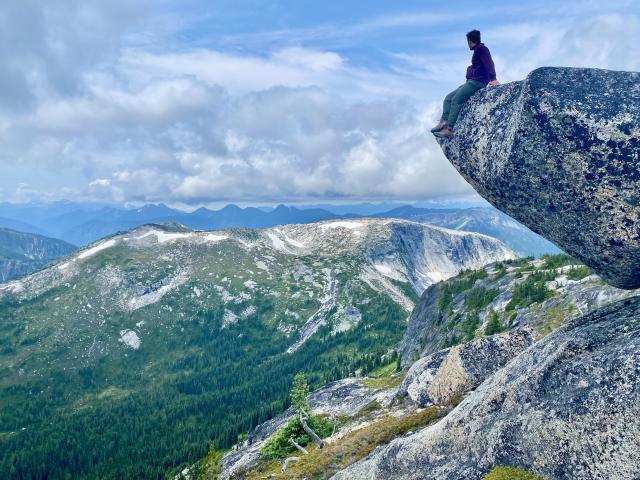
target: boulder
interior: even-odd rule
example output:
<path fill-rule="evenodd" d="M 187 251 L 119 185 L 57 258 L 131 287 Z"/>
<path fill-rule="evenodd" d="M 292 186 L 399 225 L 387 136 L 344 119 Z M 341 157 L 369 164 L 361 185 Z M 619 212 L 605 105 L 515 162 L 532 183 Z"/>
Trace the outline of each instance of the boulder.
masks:
<path fill-rule="evenodd" d="M 438 140 L 446 157 L 472 186 L 493 205 L 551 241 L 592 268 L 608 283 L 621 288 L 630 289 L 640 287 L 640 73 L 574 68 L 545 68 L 533 70 L 525 80 L 483 89 L 473 96 L 464 106 L 452 138 Z"/>
<path fill-rule="evenodd" d="M 506 364 L 510 360 L 534 343 L 535 334 L 532 328 L 522 328 L 472 341 L 422 358 L 412 365 L 400 388 L 400 393 L 405 393 L 421 408 L 432 404 L 443 405 L 450 403 L 455 397 L 473 390 L 488 377 Z"/>
<path fill-rule="evenodd" d="M 640 298 L 634 297 L 611 304 L 572 321 L 531 346 L 485 381 L 441 421 L 418 432 L 395 440 L 334 476 L 336 480 L 362 480 L 392 478 L 398 480 L 478 480 L 497 464 L 527 469 L 549 480 L 634 480 L 640 478 L 640 316 Z"/>
<path fill-rule="evenodd" d="M 398 394 L 402 396 L 407 396 L 416 404 L 420 407 L 425 407 L 433 404 L 434 402 L 428 391 L 428 387 L 433 381 L 439 369 L 451 349 L 447 349 L 426 356 L 419 359 L 411 366 L 401 384 Z"/>

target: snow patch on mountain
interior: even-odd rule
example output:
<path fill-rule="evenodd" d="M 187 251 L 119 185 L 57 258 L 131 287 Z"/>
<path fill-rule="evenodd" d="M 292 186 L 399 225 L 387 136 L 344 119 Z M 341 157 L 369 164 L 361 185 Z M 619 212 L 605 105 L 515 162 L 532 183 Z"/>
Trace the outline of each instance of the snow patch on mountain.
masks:
<path fill-rule="evenodd" d="M 151 304 L 158 302 L 162 297 L 188 280 L 189 276 L 186 272 L 180 272 L 179 274 L 173 277 L 166 279 L 160 287 L 156 289 L 154 289 L 139 296 L 136 296 L 130 299 L 127 304 L 127 308 L 131 311 L 133 311 Z"/>
<path fill-rule="evenodd" d="M 222 235 L 209 233 L 209 234 L 204 235 L 203 239 L 208 242 L 219 242 L 231 238 L 227 235 Z"/>
<path fill-rule="evenodd" d="M 0 286 L 0 291 L 5 291 L 12 294 L 17 294 L 22 293 L 25 289 L 24 285 L 22 282 L 18 281 L 14 281 L 2 286 Z"/>
<path fill-rule="evenodd" d="M 328 313 L 335 304 L 336 300 L 337 281 L 335 272 L 327 268 L 322 270 L 325 275 L 324 298 L 321 305 L 317 311 L 310 317 L 302 328 L 299 339 L 287 349 L 286 353 L 293 353 L 305 343 L 318 329 L 318 328 L 326 323 L 326 317 Z"/>
<path fill-rule="evenodd" d="M 141 345 L 141 341 L 138 335 L 135 331 L 127 329 L 119 331 L 120 335 L 119 341 L 123 343 L 127 346 L 135 350 L 139 349 Z"/>
<path fill-rule="evenodd" d="M 332 222 L 326 222 L 319 225 L 321 230 L 324 232 L 329 229 L 344 228 L 352 230 L 364 227 L 365 225 L 364 223 L 356 221 L 336 221 Z"/>
<path fill-rule="evenodd" d="M 377 269 L 369 267 L 365 267 L 359 277 L 375 291 L 389 295 L 393 300 L 404 308 L 407 312 L 411 312 L 415 305 L 402 291 L 400 288 L 395 285 L 384 275 L 380 273 Z"/>
<path fill-rule="evenodd" d="M 230 325 L 234 324 L 238 321 L 238 317 L 235 313 L 228 309 L 224 310 L 223 318 L 223 322 L 221 328 L 223 329 L 229 326 Z"/>
<path fill-rule="evenodd" d="M 267 232 L 267 236 L 271 241 L 273 248 L 286 254 L 294 254 L 295 252 L 288 248 L 283 240 L 279 238 L 276 234 L 271 232 Z"/>
<path fill-rule="evenodd" d="M 275 228 L 274 230 L 283 236 L 284 241 L 296 247 L 301 248 L 305 248 L 305 244 L 294 239 L 288 236 L 287 233 L 279 228 Z"/>
<path fill-rule="evenodd" d="M 150 236 L 155 236 L 158 243 L 164 243 L 178 240 L 187 239 L 193 237 L 194 233 L 192 232 L 169 232 L 158 230 L 149 230 L 143 234 L 135 237 L 136 240 L 140 240 L 146 238 Z"/>
<path fill-rule="evenodd" d="M 79 259 L 85 259 L 90 257 L 103 250 L 113 247 L 116 243 L 116 239 L 110 239 L 99 244 L 80 253 L 77 257 Z"/>

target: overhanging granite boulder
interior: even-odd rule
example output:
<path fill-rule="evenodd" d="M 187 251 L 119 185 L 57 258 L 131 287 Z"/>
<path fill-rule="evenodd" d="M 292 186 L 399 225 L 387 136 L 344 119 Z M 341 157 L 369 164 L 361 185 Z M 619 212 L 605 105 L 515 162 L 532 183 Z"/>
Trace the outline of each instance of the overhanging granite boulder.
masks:
<path fill-rule="evenodd" d="M 524 80 L 481 90 L 472 97 L 463 108 L 452 138 L 439 140 L 446 157 L 472 186 L 493 205 L 548 239 L 595 270 L 604 280 L 615 286 L 628 289 L 640 287 L 640 73 L 590 69 L 545 67 L 535 70 Z"/>

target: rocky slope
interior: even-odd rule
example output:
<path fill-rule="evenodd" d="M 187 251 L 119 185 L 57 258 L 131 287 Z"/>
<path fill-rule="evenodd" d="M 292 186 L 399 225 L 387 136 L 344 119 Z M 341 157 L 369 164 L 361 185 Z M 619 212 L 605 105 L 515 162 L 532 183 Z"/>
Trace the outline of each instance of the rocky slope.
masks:
<path fill-rule="evenodd" d="M 0 471 L 8 476 L 56 476 L 71 461 L 75 478 L 87 476 L 155 477 L 171 462 L 195 461 L 211 437 L 221 445 L 230 444 L 238 435 L 283 408 L 292 375 L 304 368 L 314 369 L 316 384 L 375 368 L 400 339 L 409 313 L 423 288 L 466 269 L 514 257 L 514 253 L 497 240 L 479 234 L 463 233 L 401 220 L 365 219 L 285 226 L 263 230 L 241 229 L 198 233 L 181 227 L 151 225 L 101 240 L 28 277 L 0 285 L 0 452 Z M 129 439 L 98 450 L 86 446 L 104 443 L 115 431 Z M 99 416 L 107 427 L 90 423 Z"/>
<path fill-rule="evenodd" d="M 43 267 L 52 260 L 71 253 L 77 248 L 63 241 L 35 234 L 22 232 L 5 228 L 0 228 L 0 282 L 4 282 L 33 272 Z"/>
<path fill-rule="evenodd" d="M 560 249 L 547 240 L 538 235 L 498 210 L 491 207 L 484 207 L 449 209 L 434 209 L 420 208 L 406 205 L 373 216 L 389 218 L 400 218 L 457 230 L 481 233 L 498 239 L 521 256 L 540 256 L 544 254 L 552 254 L 559 253 Z"/>
<path fill-rule="evenodd" d="M 455 409 L 441 421 L 416 433 L 396 440 L 334 476 L 335 480 L 367 480 L 373 478 L 456 480 L 463 479 L 479 479 L 495 465 L 523 467 L 549 479 L 586 480 L 605 478 L 616 480 L 631 480 L 640 477 L 640 449 L 636 440 L 640 434 L 640 380 L 637 366 L 640 361 L 640 299 L 636 297 L 611 304 L 573 321 L 526 350 L 484 382 Z"/>
<path fill-rule="evenodd" d="M 375 424 L 379 431 L 390 418 L 410 419 L 426 408 L 436 407 L 445 418 L 431 428 L 435 428 L 459 410 L 448 413 L 450 406 L 467 396 L 472 399 L 484 384 L 511 367 L 512 362 L 524 356 L 543 339 L 556 336 L 571 338 L 560 326 L 586 322 L 579 312 L 588 313 L 587 319 L 620 302 L 636 300 L 640 292 L 617 289 L 605 284 L 585 267 L 566 255 L 557 255 L 538 259 L 524 259 L 493 264 L 479 271 L 467 271 L 427 289 L 412 314 L 408 330 L 398 348 L 404 359 L 405 373 L 393 375 L 386 379 L 346 379 L 321 389 L 310 396 L 317 413 L 349 408 L 351 417 L 327 442 L 332 447 L 327 456 L 336 458 L 322 462 L 314 455 L 284 473 L 278 471 L 278 463 L 262 459 L 259 454 L 261 446 L 291 416 L 288 412 L 261 426 L 222 460 L 222 478 L 250 479 L 257 478 L 304 478 L 314 471 L 323 479 L 336 473 L 336 478 L 404 478 L 461 478 L 478 479 L 493 466 L 504 464 L 538 470 L 534 462 L 527 462 L 504 456 L 491 457 L 475 471 L 465 469 L 474 462 L 460 462 L 461 469 L 455 470 L 456 461 L 450 462 L 453 473 L 448 477 L 441 472 L 425 473 L 421 465 L 428 460 L 418 454 L 420 447 L 418 433 L 402 437 L 412 449 L 412 455 L 401 459 L 407 465 L 396 465 L 392 459 L 384 468 L 378 466 L 380 452 L 386 452 L 385 442 L 377 443 L 369 429 Z M 546 285 L 548 294 L 526 306 L 514 308 L 512 321 L 501 324 L 508 332 L 486 336 L 491 311 L 499 312 L 498 318 L 504 320 L 504 309 L 512 300 L 514 290 L 532 277 Z M 356 447 L 350 443 L 358 431 L 361 436 L 370 436 L 369 448 L 380 447 L 367 457 L 368 449 L 358 450 L 361 456 L 345 454 Z M 464 319 L 459 313 L 471 311 L 485 320 L 476 322 L 468 337 Z M 438 303 L 443 296 L 450 299 L 446 305 L 450 318 L 439 320 Z M 462 433 L 458 438 L 460 451 L 481 448 L 475 443 L 465 443 Z M 477 304 L 478 290 L 496 290 L 495 296 L 484 297 L 485 301 Z M 379 401 L 373 420 L 366 406 L 375 399 Z M 440 350 L 456 334 L 458 345 Z M 521 377 L 526 384 L 525 374 L 521 371 L 507 378 Z M 585 382 L 590 372 L 575 373 Z M 569 409 L 579 410 L 581 404 L 577 401 Z M 448 298 L 447 289 L 456 292 Z M 483 433 L 493 435 L 487 426 Z M 360 409 L 369 413 L 358 416 Z"/>
<path fill-rule="evenodd" d="M 411 418 L 414 412 L 437 408 L 443 419 L 420 423 L 413 430 L 388 428 L 396 438 L 374 434 L 367 421 L 347 427 L 352 431 L 342 438 L 326 440 L 331 449 L 323 453 L 312 452 L 288 471 L 280 473 L 272 461 L 259 460 L 248 470 L 235 472 L 232 478 L 331 478 L 337 480 L 397 479 L 402 480 L 479 480 L 496 466 L 518 467 L 548 480 L 640 479 L 640 297 L 634 288 L 640 287 L 640 216 L 639 189 L 640 74 L 585 69 L 545 68 L 532 72 L 526 80 L 480 91 L 464 107 L 453 138 L 440 140 L 446 156 L 487 200 L 587 263 L 608 285 L 566 256 L 502 263 L 427 287 L 410 319 L 409 328 L 399 347 L 406 373 L 391 403 L 382 408 L 390 415 Z M 355 430 L 363 433 L 356 440 L 350 436 Z M 378 439 L 367 443 L 363 436 Z M 408 408 L 399 413 L 398 404 Z"/>
<path fill-rule="evenodd" d="M 639 290 L 622 290 L 606 284 L 588 268 L 565 254 L 534 259 L 527 258 L 490 265 L 480 270 L 463 273 L 451 279 L 429 287 L 421 297 L 410 317 L 405 335 L 398 348 L 404 366 L 409 365 L 415 358 L 435 352 L 444 347 L 477 337 L 487 328 L 489 321 L 493 316 L 499 328 L 504 329 L 527 325 L 535 328 L 539 335 L 547 334 L 567 321 L 612 302 L 640 294 Z"/>
<path fill-rule="evenodd" d="M 640 73 L 568 68 L 541 68 L 533 71 L 525 80 L 479 91 L 464 107 L 453 138 L 439 140 L 445 155 L 482 196 L 498 208 L 556 244 L 595 270 L 610 284 L 623 288 L 640 288 L 640 110 Z"/>

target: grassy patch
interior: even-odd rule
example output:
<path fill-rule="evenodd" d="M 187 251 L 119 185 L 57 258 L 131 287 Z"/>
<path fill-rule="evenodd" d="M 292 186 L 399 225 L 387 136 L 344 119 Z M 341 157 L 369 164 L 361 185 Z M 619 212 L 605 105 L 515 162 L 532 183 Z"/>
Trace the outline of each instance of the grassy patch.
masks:
<path fill-rule="evenodd" d="M 499 466 L 493 468 L 488 474 L 483 477 L 483 480 L 542 480 L 540 477 L 530 472 L 517 468 L 511 467 Z"/>
<path fill-rule="evenodd" d="M 403 434 L 426 426 L 441 418 L 445 411 L 436 407 L 429 407 L 413 414 L 399 418 L 392 416 L 388 416 L 362 428 L 349 433 L 334 443 L 329 443 L 321 451 L 314 446 L 309 447 L 309 455 L 303 456 L 299 462 L 291 463 L 286 472 L 281 472 L 281 461 L 262 461 L 255 467 L 247 471 L 239 472 L 231 478 L 249 480 L 255 480 L 267 477 L 281 479 L 296 479 L 301 480 L 305 478 L 325 479 L 368 455 L 378 446 L 385 444 Z"/>
<path fill-rule="evenodd" d="M 397 362 L 394 360 L 393 362 L 382 366 L 373 371 L 369 375 L 370 377 L 379 378 L 387 378 L 396 372 L 397 366 Z"/>
<path fill-rule="evenodd" d="M 385 377 L 373 378 L 366 378 L 364 381 L 364 385 L 368 388 L 372 390 L 379 389 L 385 389 L 399 387 L 405 375 L 403 374 L 398 374 Z"/>
<path fill-rule="evenodd" d="M 261 454 L 267 458 L 284 458 L 296 450 L 289 440 L 290 438 L 303 447 L 307 446 L 313 441 L 310 437 L 304 430 L 298 418 L 293 418 L 288 423 L 273 434 L 261 448 Z M 334 422 L 325 417 L 319 416 L 311 416 L 308 420 L 309 427 L 321 438 L 325 438 L 331 435 L 335 427 Z"/>
<path fill-rule="evenodd" d="M 543 313 L 540 316 L 542 323 L 537 329 L 541 335 L 545 336 L 561 326 L 571 317 L 575 306 L 571 305 L 559 306 L 549 308 Z"/>

